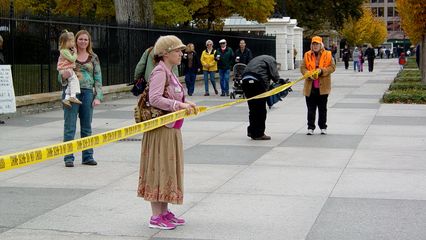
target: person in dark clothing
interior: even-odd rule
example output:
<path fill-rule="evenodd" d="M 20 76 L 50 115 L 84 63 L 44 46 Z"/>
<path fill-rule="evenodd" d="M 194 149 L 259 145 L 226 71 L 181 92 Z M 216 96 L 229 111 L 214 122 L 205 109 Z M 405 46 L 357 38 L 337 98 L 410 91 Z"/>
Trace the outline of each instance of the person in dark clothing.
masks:
<path fill-rule="evenodd" d="M 229 47 L 227 47 L 227 43 L 225 39 L 221 39 L 219 42 L 220 46 L 216 51 L 215 58 L 217 62 L 220 80 L 221 90 L 221 95 L 219 96 L 229 96 L 229 84 L 230 70 L 233 65 L 234 58 L 234 54 L 233 50 Z"/>
<path fill-rule="evenodd" d="M 372 72 L 373 71 L 375 55 L 375 52 L 371 44 L 368 44 L 368 46 L 365 52 L 365 56 L 367 57 L 368 63 L 368 68 L 369 72 Z"/>
<path fill-rule="evenodd" d="M 182 62 L 184 65 L 184 69 L 185 81 L 189 97 L 190 96 L 192 96 L 194 92 L 195 85 L 196 75 L 199 70 L 201 65 L 200 62 L 199 58 L 192 43 L 189 43 L 186 47 L 185 51 L 183 55 Z"/>
<path fill-rule="evenodd" d="M 245 40 L 240 40 L 240 45 L 239 43 L 240 48 L 236 50 L 235 55 L 235 63 L 242 63 L 247 65 L 252 58 L 253 58 L 252 53 L 250 49 L 246 48 L 246 45 Z"/>
<path fill-rule="evenodd" d="M 3 39 L 1 35 L 0 36 L 0 64 L 5 64 L 5 61 L 3 51 Z M 1 122 L 0 120 L 0 124 L 2 124 Z"/>
<path fill-rule="evenodd" d="M 274 82 L 280 82 L 280 77 L 278 71 L 276 60 L 272 56 L 266 55 L 261 55 L 252 59 L 248 64 L 243 74 L 242 82 L 242 86 L 245 96 L 248 98 L 261 94 L 269 90 L 271 80 Z M 267 98 L 262 98 L 260 99 L 255 99 L 248 101 L 249 113 L 249 125 L 247 129 L 247 136 L 255 140 L 271 140 L 270 136 L 265 135 L 265 124 L 267 112 L 266 105 Z"/>
<path fill-rule="evenodd" d="M 343 60 L 345 65 L 345 69 L 348 69 L 349 65 L 349 61 L 350 59 L 351 53 L 347 45 L 345 45 L 345 47 L 342 51 L 342 60 Z"/>

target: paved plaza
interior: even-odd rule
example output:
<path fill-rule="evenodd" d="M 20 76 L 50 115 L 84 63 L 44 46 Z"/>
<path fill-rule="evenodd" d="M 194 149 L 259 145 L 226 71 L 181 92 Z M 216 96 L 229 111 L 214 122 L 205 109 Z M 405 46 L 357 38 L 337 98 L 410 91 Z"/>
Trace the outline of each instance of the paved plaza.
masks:
<path fill-rule="evenodd" d="M 268 113 L 266 134 L 272 137 L 272 141 L 254 141 L 246 137 L 248 110 L 246 103 L 205 113 L 193 118 L 186 119 L 182 130 L 185 150 L 185 185 L 184 205 L 171 205 L 172 211 L 186 219 L 187 224 L 170 231 L 161 231 L 148 228 L 148 220 L 151 214 L 150 204 L 136 196 L 140 154 L 140 135 L 95 149 L 95 158 L 99 165 L 95 167 L 81 165 L 81 155 L 77 154 L 75 168 L 65 168 L 62 159 L 49 160 L 42 163 L 0 173 L 0 240 L 44 240 L 48 239 L 117 240 L 172 240 L 202 240 L 253 239 L 266 240 L 425 240 L 426 233 L 426 105 L 381 104 L 380 99 L 399 70 L 396 59 L 376 60 L 374 72 L 356 73 L 352 70 L 345 70 L 340 62 L 332 77 L 333 85 L 328 104 L 328 136 L 319 135 L 318 128 L 313 136 L 306 136 L 306 111 L 305 100 L 301 92 L 303 84 L 299 82 L 284 101 L 274 105 Z M 50 112 L 8 119 L 5 125 L 0 125 L 0 155 L 62 142 L 63 112 L 58 110 Z M 95 110 L 93 124 L 95 134 L 133 124 L 133 109 L 136 99 L 128 98 L 104 103 Z M 211 106 L 232 101 L 228 98 L 217 96 L 204 97 L 204 86 L 199 82 L 191 99 L 199 105 Z M 282 76 L 294 80 L 301 76 L 298 70 L 280 72 Z"/>

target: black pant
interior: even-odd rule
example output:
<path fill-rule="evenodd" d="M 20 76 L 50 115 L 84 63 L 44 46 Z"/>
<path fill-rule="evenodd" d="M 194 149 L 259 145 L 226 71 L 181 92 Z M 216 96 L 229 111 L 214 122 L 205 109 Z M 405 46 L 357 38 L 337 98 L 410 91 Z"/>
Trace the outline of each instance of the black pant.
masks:
<path fill-rule="evenodd" d="M 319 89 L 311 87 L 313 88 L 309 97 L 305 97 L 306 99 L 306 103 L 308 111 L 307 116 L 308 125 L 308 129 L 312 129 L 313 130 L 315 129 L 315 125 L 316 109 L 318 108 L 319 115 L 318 120 L 318 126 L 322 129 L 327 129 L 327 123 L 326 125 L 327 117 L 327 106 L 328 94 L 324 95 L 320 95 L 319 93 Z"/>
<path fill-rule="evenodd" d="M 247 129 L 248 134 L 251 138 L 255 138 L 262 137 L 265 131 L 265 124 L 267 112 L 266 107 L 266 97 L 261 99 L 256 99 L 248 101 L 249 113 L 249 125 Z M 242 86 L 244 93 L 247 98 L 250 98 L 266 91 L 265 87 L 260 81 L 252 80 L 243 80 Z"/>
<path fill-rule="evenodd" d="M 368 66 L 369 72 L 372 72 L 373 70 L 374 62 L 374 58 L 372 59 L 368 58 Z"/>
<path fill-rule="evenodd" d="M 349 65 L 349 60 L 344 60 L 345 68 L 346 69 L 348 69 Z"/>

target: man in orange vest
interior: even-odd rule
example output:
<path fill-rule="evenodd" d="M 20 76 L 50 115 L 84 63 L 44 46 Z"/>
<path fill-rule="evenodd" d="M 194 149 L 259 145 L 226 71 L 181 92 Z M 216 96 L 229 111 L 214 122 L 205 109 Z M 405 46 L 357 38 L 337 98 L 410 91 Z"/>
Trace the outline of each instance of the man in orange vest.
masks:
<path fill-rule="evenodd" d="M 315 120 L 317 107 L 319 112 L 318 125 L 323 135 L 327 134 L 327 104 L 328 96 L 331 90 L 331 75 L 335 70 L 335 64 L 332 58 L 332 52 L 325 50 L 321 37 L 316 36 L 312 38 L 311 45 L 311 50 L 304 54 L 304 60 L 301 65 L 300 69 L 302 74 L 305 75 L 306 73 L 318 70 L 318 75 L 315 75 L 305 80 L 303 89 L 307 107 L 308 113 L 307 112 L 308 130 L 307 135 L 313 135 L 315 127 Z"/>

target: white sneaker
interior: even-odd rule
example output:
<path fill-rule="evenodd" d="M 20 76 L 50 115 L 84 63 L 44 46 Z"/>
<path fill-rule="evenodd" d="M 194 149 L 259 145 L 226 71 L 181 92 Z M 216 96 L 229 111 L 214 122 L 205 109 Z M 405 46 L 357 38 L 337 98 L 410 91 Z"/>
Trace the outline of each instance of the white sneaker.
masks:
<path fill-rule="evenodd" d="M 321 129 L 321 134 L 323 135 L 327 135 L 327 130 L 325 129 Z"/>
<path fill-rule="evenodd" d="M 307 134 L 308 135 L 313 135 L 314 134 L 314 130 L 312 129 L 308 129 Z"/>

